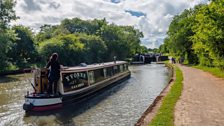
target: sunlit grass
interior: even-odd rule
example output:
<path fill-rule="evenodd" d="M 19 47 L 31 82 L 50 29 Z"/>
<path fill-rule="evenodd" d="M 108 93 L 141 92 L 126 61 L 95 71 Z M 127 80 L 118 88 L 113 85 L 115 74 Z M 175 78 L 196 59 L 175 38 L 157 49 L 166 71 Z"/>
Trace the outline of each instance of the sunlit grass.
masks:
<path fill-rule="evenodd" d="M 200 66 L 194 66 L 192 67 L 197 68 L 210 73 L 214 75 L 215 76 L 222 78 L 224 78 L 224 70 L 222 70 L 216 67 L 212 67 Z"/>
<path fill-rule="evenodd" d="M 175 105 L 181 94 L 181 93 L 183 86 L 182 82 L 183 80 L 183 76 L 181 70 L 177 67 L 175 67 L 174 70 L 175 70 L 176 78 L 173 85 L 172 86 L 169 92 L 164 98 L 162 102 L 162 104 L 156 115 L 153 119 L 149 125 L 150 126 L 173 126 L 174 124 L 174 109 Z"/>

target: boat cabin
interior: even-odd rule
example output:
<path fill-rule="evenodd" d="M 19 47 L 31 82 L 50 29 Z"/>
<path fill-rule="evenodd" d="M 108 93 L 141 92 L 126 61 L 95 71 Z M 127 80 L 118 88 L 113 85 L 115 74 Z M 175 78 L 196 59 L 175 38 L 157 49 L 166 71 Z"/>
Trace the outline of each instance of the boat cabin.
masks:
<path fill-rule="evenodd" d="M 101 88 L 106 86 L 114 82 L 127 76 L 131 77 L 130 76 L 130 72 L 128 69 L 128 63 L 124 61 L 118 61 L 114 62 L 110 62 L 83 66 L 71 67 L 63 67 L 60 72 L 60 78 L 58 82 L 58 92 L 63 95 L 74 93 L 78 92 L 76 91 L 81 91 L 85 89 L 91 88 Z M 35 92 L 38 93 L 43 93 L 47 91 L 48 83 L 48 69 L 44 68 L 45 69 L 36 69 L 32 72 L 34 72 L 34 84 Z"/>

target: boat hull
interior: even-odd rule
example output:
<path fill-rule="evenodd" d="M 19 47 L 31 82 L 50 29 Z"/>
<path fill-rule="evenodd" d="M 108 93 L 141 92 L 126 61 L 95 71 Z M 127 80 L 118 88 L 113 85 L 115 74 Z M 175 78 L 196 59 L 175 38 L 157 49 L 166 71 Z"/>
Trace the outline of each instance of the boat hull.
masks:
<path fill-rule="evenodd" d="M 112 76 L 108 77 L 106 76 L 103 80 L 95 82 L 96 83 L 88 83 L 90 84 L 86 87 L 75 90 L 68 91 L 64 91 L 63 87 L 63 83 L 59 83 L 61 84 L 61 88 L 59 84 L 60 94 L 61 95 L 54 95 L 52 96 L 47 94 L 41 93 L 34 93 L 30 94 L 28 93 L 25 97 L 25 102 L 23 106 L 23 109 L 26 111 L 44 111 L 51 110 L 55 109 L 62 108 L 64 104 L 72 102 L 77 102 L 81 101 L 86 98 L 84 97 L 92 96 L 93 94 L 98 92 L 98 91 L 103 89 L 107 87 L 116 83 L 120 83 L 130 78 L 131 72 L 126 69 L 126 71 L 122 71 L 121 73 L 116 73 Z M 76 73 L 71 71 L 72 75 L 77 75 L 72 73 Z M 73 78 L 77 76 L 73 76 L 72 76 Z"/>
<path fill-rule="evenodd" d="M 25 96 L 25 103 L 23 105 L 23 109 L 27 111 L 43 111 L 57 109 L 62 107 L 63 106 L 62 103 L 62 98 L 61 96 L 53 97 L 47 96 L 43 96 L 37 95 L 33 96 L 27 95 L 29 96 Z"/>

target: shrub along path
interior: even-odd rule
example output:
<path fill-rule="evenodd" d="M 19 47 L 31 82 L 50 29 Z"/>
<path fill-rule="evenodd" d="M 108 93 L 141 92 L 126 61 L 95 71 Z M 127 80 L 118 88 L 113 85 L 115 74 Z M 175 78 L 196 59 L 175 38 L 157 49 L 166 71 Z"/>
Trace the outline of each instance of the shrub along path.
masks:
<path fill-rule="evenodd" d="M 184 79 L 183 84 L 183 89 L 182 94 L 175 107 L 175 126 L 223 126 L 224 124 L 224 79 L 218 78 L 208 73 L 198 69 L 190 67 L 180 65 L 179 68 L 182 70 Z"/>

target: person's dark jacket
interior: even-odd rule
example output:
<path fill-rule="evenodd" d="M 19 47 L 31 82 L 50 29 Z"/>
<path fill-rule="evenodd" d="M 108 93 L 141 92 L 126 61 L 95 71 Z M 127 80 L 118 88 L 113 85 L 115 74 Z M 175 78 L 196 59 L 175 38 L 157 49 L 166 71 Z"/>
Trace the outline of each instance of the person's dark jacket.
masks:
<path fill-rule="evenodd" d="M 49 68 L 50 66 L 49 76 L 48 77 L 50 81 L 57 81 L 60 77 L 60 65 L 58 61 L 57 60 L 55 61 L 50 60 L 47 65 L 46 68 Z"/>

